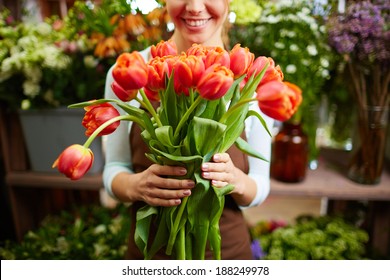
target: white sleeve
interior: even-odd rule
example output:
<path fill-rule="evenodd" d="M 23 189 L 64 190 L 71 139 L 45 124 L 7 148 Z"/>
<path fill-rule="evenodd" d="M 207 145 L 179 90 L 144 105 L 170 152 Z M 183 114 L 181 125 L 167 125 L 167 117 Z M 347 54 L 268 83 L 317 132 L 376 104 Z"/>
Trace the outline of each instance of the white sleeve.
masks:
<path fill-rule="evenodd" d="M 129 137 L 129 130 L 131 124 L 127 121 L 121 121 L 121 123 L 116 130 L 112 133 L 108 135 L 104 136 L 105 154 L 105 164 L 103 172 L 103 180 L 104 186 L 107 192 L 113 197 L 115 197 L 112 191 L 111 185 L 114 178 L 117 174 L 123 172 L 127 172 L 132 173 L 131 159 Z M 111 88 L 111 83 L 113 82 L 112 71 L 113 66 L 107 73 L 105 88 L 105 98 L 114 99 L 118 98 L 113 92 Z M 120 114 L 124 114 L 123 110 L 117 106 L 113 104 L 118 110 Z"/>
<path fill-rule="evenodd" d="M 272 137 L 270 136 L 257 118 L 252 116 L 245 121 L 246 126 L 245 130 L 248 144 L 258 151 L 262 156 L 268 160 L 268 161 L 261 160 L 250 156 L 248 157 L 249 163 L 249 171 L 248 175 L 256 182 L 257 188 L 256 196 L 248 206 L 242 207 L 242 209 L 258 205 L 264 202 L 270 191 L 270 171 L 271 149 Z M 262 113 L 258 107 L 257 103 L 252 103 L 250 109 L 258 112 L 263 117 L 267 124 L 268 129 L 272 131 L 274 120 Z"/>
<path fill-rule="evenodd" d="M 115 198 L 115 196 L 112 191 L 112 181 L 116 175 L 123 172 L 134 173 L 131 157 L 132 159 L 129 136 L 132 124 L 132 121 L 121 121 L 119 127 L 111 134 L 104 136 L 105 156 L 105 165 L 103 171 L 103 182 L 105 189 L 109 195 Z M 113 65 L 109 70 L 106 77 L 104 97 L 108 99 L 117 99 L 116 94 L 111 90 L 111 85 L 114 80 L 112 76 Z M 150 51 L 150 46 L 144 50 L 140 52 L 141 56 L 145 59 L 145 61 L 149 59 Z M 135 107 L 140 107 L 140 104 L 135 100 L 133 100 L 128 103 Z M 113 104 L 118 110 L 121 115 L 127 114 L 120 108 L 117 105 Z"/>

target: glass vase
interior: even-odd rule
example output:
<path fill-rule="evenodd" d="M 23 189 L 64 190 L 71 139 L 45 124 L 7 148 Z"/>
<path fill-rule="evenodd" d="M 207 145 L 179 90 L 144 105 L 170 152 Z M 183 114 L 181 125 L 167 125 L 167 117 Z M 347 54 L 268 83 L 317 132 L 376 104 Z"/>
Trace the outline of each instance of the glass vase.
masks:
<path fill-rule="evenodd" d="M 303 131 L 300 123 L 296 123 L 284 122 L 280 131 L 275 137 L 272 145 L 271 176 L 275 179 L 285 182 L 294 183 L 299 182 L 304 180 L 308 166 L 308 137 Z"/>
<path fill-rule="evenodd" d="M 386 144 L 386 132 L 388 124 L 388 107 L 374 106 L 369 106 L 364 108 L 358 108 L 357 117 L 357 134 L 353 141 L 353 148 L 348 168 L 348 177 L 355 182 L 366 185 L 374 185 L 380 183 L 381 175 L 383 170 Z"/>

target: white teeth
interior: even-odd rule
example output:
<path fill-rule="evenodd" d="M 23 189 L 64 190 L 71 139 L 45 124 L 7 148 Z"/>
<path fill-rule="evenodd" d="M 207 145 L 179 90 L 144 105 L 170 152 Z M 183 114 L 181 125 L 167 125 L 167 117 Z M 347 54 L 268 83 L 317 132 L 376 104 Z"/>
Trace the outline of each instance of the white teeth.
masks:
<path fill-rule="evenodd" d="M 186 20 L 186 22 L 189 26 L 194 27 L 198 27 L 206 24 L 208 20 Z"/>

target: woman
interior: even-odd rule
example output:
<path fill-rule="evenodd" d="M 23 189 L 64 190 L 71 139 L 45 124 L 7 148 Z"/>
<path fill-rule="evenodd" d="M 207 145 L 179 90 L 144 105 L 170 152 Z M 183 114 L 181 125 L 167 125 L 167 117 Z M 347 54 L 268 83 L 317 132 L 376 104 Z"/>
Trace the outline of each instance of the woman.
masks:
<path fill-rule="evenodd" d="M 182 198 L 191 195 L 191 190 L 194 186 L 194 182 L 190 180 L 171 179 L 165 177 L 185 175 L 186 171 L 183 167 L 163 166 L 151 163 L 144 156 L 146 147 L 139 135 L 140 131 L 138 127 L 128 122 L 123 122 L 115 132 L 107 137 L 106 163 L 103 175 L 105 187 L 109 194 L 123 202 L 131 202 L 133 214 L 140 207 L 146 203 L 153 206 L 175 206 L 180 204 Z M 226 198 L 225 208 L 220 221 L 220 228 L 222 240 L 222 259 L 251 259 L 250 238 L 246 224 L 241 211 L 241 207 L 249 207 L 263 203 L 269 192 L 269 163 L 264 161 L 248 157 L 234 147 L 223 153 L 214 155 L 211 162 L 202 165 L 202 176 L 207 179 L 216 187 L 223 187 L 229 184 L 235 185 L 234 189 Z M 166 0 L 166 8 L 176 28 L 171 38 L 176 44 L 179 53 L 186 50 L 194 43 L 210 46 L 217 46 L 224 47 L 223 36 L 224 24 L 227 20 L 229 4 L 227 0 Z M 246 122 L 245 136 L 250 144 L 269 159 L 271 139 L 262 126 L 257 120 L 249 118 Z M 128 257 L 134 259 L 143 259 L 142 255 L 137 248 L 132 234 L 129 243 L 129 252 Z M 107 74 L 106 90 L 105 94 L 107 98 L 116 98 L 110 87 L 113 80 L 111 71 Z M 141 52 L 146 61 L 150 58 L 149 48 Z M 161 252 L 155 258 L 170 258 Z M 269 127 L 272 127 L 273 121 L 265 116 Z M 207 252 L 207 258 L 212 258 L 211 252 Z M 257 105 L 251 109 L 258 111 Z M 139 106 L 135 101 L 133 105 Z"/>

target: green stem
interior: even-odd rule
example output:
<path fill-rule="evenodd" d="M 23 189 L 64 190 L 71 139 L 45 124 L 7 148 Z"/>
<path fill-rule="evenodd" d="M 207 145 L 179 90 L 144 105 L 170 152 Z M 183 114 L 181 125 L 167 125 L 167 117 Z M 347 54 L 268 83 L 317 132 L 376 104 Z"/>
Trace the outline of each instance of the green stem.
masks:
<path fill-rule="evenodd" d="M 176 139 L 179 135 L 181 129 L 188 119 L 190 115 L 203 99 L 201 96 L 198 96 L 196 100 L 194 101 L 186 112 L 183 116 L 178 125 L 176 128 L 174 135 L 174 143 L 176 143 Z"/>
<path fill-rule="evenodd" d="M 160 119 L 155 110 L 153 106 L 150 102 L 150 101 L 147 97 L 143 89 L 140 89 L 139 91 L 141 94 L 143 100 L 139 100 L 137 97 L 136 100 L 142 105 L 143 105 L 154 118 L 158 126 L 161 127 L 163 126 Z"/>
<path fill-rule="evenodd" d="M 246 99 L 239 102 L 234 105 L 230 108 L 228 110 L 221 118 L 219 121 L 220 123 L 224 124 L 224 123 L 232 113 L 234 111 L 238 109 L 242 106 L 253 101 L 257 101 L 257 99 L 256 98 L 252 98 L 250 99 Z"/>
<path fill-rule="evenodd" d="M 176 244 L 178 245 L 177 252 L 177 260 L 184 260 L 186 259 L 186 255 L 185 250 L 186 249 L 185 242 L 185 228 L 184 226 L 180 229 L 179 234 L 179 242 Z"/>
<path fill-rule="evenodd" d="M 182 216 L 188 200 L 188 197 L 186 197 L 182 199 L 182 203 L 180 204 L 178 212 L 175 218 L 174 224 L 172 229 L 171 230 L 169 239 L 166 251 L 166 252 L 169 256 L 172 252 L 172 249 L 174 245 L 178 231 L 178 227 L 180 223 Z"/>
<path fill-rule="evenodd" d="M 87 148 L 90 146 L 93 141 L 98 135 L 98 134 L 108 126 L 118 121 L 125 120 L 133 121 L 138 123 L 141 126 L 143 126 L 140 120 L 137 118 L 133 116 L 125 115 L 121 115 L 107 121 L 101 125 L 90 135 L 86 141 L 83 146 Z"/>

